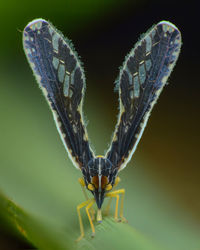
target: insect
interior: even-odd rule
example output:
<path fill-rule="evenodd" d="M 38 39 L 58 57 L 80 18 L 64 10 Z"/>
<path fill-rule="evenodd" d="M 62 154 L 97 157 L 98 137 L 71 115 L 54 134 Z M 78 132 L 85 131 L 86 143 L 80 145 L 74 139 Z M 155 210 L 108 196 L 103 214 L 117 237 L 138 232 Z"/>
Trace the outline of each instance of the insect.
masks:
<path fill-rule="evenodd" d="M 120 70 L 119 76 L 116 82 L 116 88 L 119 93 L 119 114 L 117 123 L 111 143 L 105 156 L 95 156 L 90 146 L 86 129 L 83 118 L 82 109 L 85 87 L 85 77 L 82 65 L 76 52 L 70 40 L 66 38 L 50 23 L 43 19 L 36 19 L 29 23 L 25 28 L 23 34 L 23 44 L 25 53 L 38 83 L 50 107 L 58 130 L 67 152 L 75 167 L 81 170 L 83 177 L 78 179 L 85 192 L 85 188 L 91 192 L 94 198 L 88 199 L 86 194 L 86 201 L 77 206 L 81 234 L 79 240 L 84 236 L 84 232 L 82 220 L 80 212 L 81 208 L 85 207 L 92 231 L 92 235 L 96 234 L 93 222 L 94 212 L 92 206 L 96 201 L 97 207 L 97 221 L 102 221 L 101 208 L 105 197 L 115 197 L 116 199 L 114 218 L 118 221 L 118 215 L 119 195 L 121 195 L 121 202 L 119 216 L 121 220 L 126 220 L 123 216 L 123 201 L 125 189 L 113 190 L 120 180 L 118 174 L 127 164 L 130 160 L 135 150 L 144 130 L 152 109 L 158 98 L 179 56 L 181 44 L 181 35 L 176 26 L 171 23 L 166 21 L 162 21 L 155 25 L 145 33 L 126 57 L 124 62 Z"/>

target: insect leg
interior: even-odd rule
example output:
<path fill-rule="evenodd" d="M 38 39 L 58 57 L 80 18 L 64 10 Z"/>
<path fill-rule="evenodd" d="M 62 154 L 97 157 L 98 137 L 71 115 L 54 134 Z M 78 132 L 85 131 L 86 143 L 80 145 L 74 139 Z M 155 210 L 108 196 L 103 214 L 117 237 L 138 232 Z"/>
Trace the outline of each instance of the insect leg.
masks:
<path fill-rule="evenodd" d="M 81 188 L 86 199 L 87 200 L 89 200 L 88 196 L 86 192 L 85 187 L 86 187 L 85 182 L 83 178 L 79 178 L 78 180 L 81 186 Z M 93 207 L 91 207 L 90 211 L 92 219 L 93 220 L 95 220 L 95 211 Z"/>
<path fill-rule="evenodd" d="M 110 197 L 110 198 L 104 212 L 105 215 L 108 215 L 109 213 L 112 200 L 112 197 Z M 121 180 L 120 177 L 116 177 L 116 178 L 113 188 L 114 188 L 118 185 Z"/>
<path fill-rule="evenodd" d="M 91 208 L 95 201 L 94 199 L 91 199 L 89 203 L 86 207 L 85 210 L 86 208 L 86 212 L 88 216 L 89 221 L 91 226 L 92 232 L 92 236 L 93 238 L 95 234 L 95 230 L 94 225 L 92 221 L 92 219 L 90 215 L 89 210 Z"/>
<path fill-rule="evenodd" d="M 120 217 L 122 221 L 126 221 L 126 220 L 123 215 L 123 203 L 124 199 L 125 189 L 118 189 L 120 190 L 113 191 L 109 193 L 106 194 L 107 197 L 115 197 L 116 199 L 115 213 L 114 216 L 115 220 L 118 221 L 118 214 L 119 198 L 119 194 L 122 194 L 121 202 L 120 207 Z"/>

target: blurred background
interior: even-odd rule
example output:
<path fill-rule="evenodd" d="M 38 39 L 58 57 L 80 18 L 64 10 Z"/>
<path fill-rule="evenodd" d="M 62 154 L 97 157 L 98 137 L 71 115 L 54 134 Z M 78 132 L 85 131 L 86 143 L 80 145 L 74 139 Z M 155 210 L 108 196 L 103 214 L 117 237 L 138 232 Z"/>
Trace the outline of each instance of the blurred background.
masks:
<path fill-rule="evenodd" d="M 40 199 L 44 202 L 45 192 L 54 192 L 53 186 L 59 185 L 63 189 L 67 184 L 71 187 L 77 197 L 73 204 L 74 212 L 77 203 L 82 195 L 76 179 L 81 175 L 68 160 L 55 126 L 49 109 L 37 85 L 24 54 L 22 44 L 22 32 L 27 23 L 36 18 L 41 17 L 50 21 L 66 36 L 73 41 L 76 50 L 81 57 L 84 64 L 87 82 L 87 88 L 84 105 L 84 113 L 88 122 L 88 133 L 97 154 L 103 154 L 108 145 L 117 120 L 118 108 L 118 94 L 113 92 L 114 82 L 117 77 L 124 58 L 137 41 L 142 33 L 146 32 L 152 25 L 162 20 L 166 20 L 175 24 L 181 30 L 183 43 L 182 50 L 176 66 L 169 80 L 170 84 L 164 89 L 157 104 L 154 109 L 136 152 L 125 170 L 120 175 L 122 181 L 120 185 L 126 188 L 125 209 L 125 214 L 131 226 L 171 249 L 200 249 L 199 235 L 200 231 L 200 182 L 199 153 L 200 107 L 199 98 L 200 88 L 198 71 L 200 66 L 199 59 L 199 42 L 197 24 L 197 1 L 177 3 L 175 1 L 115 0 L 58 0 L 52 3 L 46 0 L 42 1 L 13 1 L 7 0 L 0 3 L 0 110 L 0 191 L 27 209 L 36 211 L 40 205 Z M 13 249 L 28 248 L 29 244 L 9 230 L 0 211 L 0 241 L 1 249 Z M 64 190 L 65 195 L 68 200 L 68 192 Z"/>

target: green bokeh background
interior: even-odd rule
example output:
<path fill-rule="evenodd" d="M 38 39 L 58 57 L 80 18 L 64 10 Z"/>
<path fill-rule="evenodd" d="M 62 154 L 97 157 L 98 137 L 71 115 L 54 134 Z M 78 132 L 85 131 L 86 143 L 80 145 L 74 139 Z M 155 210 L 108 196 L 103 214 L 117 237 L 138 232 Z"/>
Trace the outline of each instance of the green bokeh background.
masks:
<path fill-rule="evenodd" d="M 88 121 L 88 133 L 97 154 L 103 154 L 108 145 L 117 119 L 118 108 L 118 95 L 113 92 L 114 82 L 118 74 L 118 68 L 141 34 L 158 21 L 167 20 L 175 24 L 182 31 L 183 45 L 181 54 L 170 80 L 170 84 L 166 87 L 153 111 L 143 136 L 137 150 L 128 166 L 120 175 L 122 181 L 120 186 L 126 188 L 125 213 L 130 225 L 162 245 L 172 249 L 200 249 L 200 201 L 199 197 L 200 189 L 199 146 L 200 110 L 199 95 L 200 91 L 199 78 L 199 50 L 195 19 L 198 15 L 195 1 L 179 4 L 169 0 L 165 4 L 161 1 L 93 0 L 58 0 L 54 2 L 34 0 L 36 1 L 1 1 L 0 6 L 0 118 L 0 191 L 34 214 L 41 213 L 45 216 L 48 208 L 48 214 L 58 221 L 66 214 L 67 227 L 78 228 L 78 220 L 76 216 L 76 205 L 84 199 L 76 179 L 82 175 L 71 165 L 57 132 L 49 109 L 37 85 L 24 55 L 21 38 L 23 29 L 28 22 L 35 18 L 41 17 L 50 21 L 69 38 L 73 41 L 75 47 L 82 59 L 86 73 L 87 87 L 84 105 L 84 112 Z M 11 233 L 4 223 L 0 221 L 1 243 L 2 249 L 17 249 L 28 244 Z M 51 193 L 51 199 L 44 199 L 46 194 Z M 60 204 L 59 196 L 66 199 Z"/>

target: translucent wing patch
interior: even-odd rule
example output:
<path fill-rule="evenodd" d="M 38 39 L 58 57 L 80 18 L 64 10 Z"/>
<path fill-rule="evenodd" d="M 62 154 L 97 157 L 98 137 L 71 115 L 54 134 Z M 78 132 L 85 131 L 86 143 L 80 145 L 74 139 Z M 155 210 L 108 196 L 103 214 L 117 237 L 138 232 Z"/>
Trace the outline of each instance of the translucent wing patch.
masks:
<path fill-rule="evenodd" d="M 64 38 L 62 34 L 52 25 L 43 19 L 36 19 L 26 26 L 23 33 L 23 41 L 25 53 L 39 85 L 44 94 L 53 114 L 59 133 L 67 151 L 74 164 L 78 168 L 80 168 L 88 162 L 94 156 L 89 146 L 87 133 L 83 122 L 82 113 L 82 106 L 85 89 L 85 79 L 82 67 L 77 55 L 68 39 Z"/>
<path fill-rule="evenodd" d="M 120 112 L 117 125 L 114 134 L 111 145 L 106 154 L 106 156 L 118 170 L 123 169 L 131 158 L 135 150 L 143 132 L 149 117 L 150 113 L 160 94 L 176 62 L 179 55 L 181 44 L 181 35 L 178 29 L 173 24 L 163 21 L 152 27 L 141 39 L 127 56 L 121 69 L 117 85 L 119 92 Z"/>

